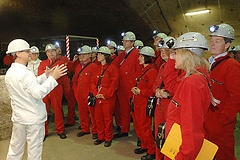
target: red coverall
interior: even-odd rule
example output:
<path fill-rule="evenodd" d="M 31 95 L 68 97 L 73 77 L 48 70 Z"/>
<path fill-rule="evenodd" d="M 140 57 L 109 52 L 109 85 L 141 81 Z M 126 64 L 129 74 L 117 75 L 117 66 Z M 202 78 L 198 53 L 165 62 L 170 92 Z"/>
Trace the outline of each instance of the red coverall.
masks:
<path fill-rule="evenodd" d="M 10 67 L 13 62 L 14 62 L 13 57 L 11 54 L 6 54 L 8 55 L 5 55 L 3 59 L 4 65 L 7 65 L 5 66 Z"/>
<path fill-rule="evenodd" d="M 49 113 L 50 109 L 50 104 L 52 107 L 55 115 L 54 120 L 57 134 L 60 134 L 64 132 L 64 123 L 62 111 L 62 99 L 63 91 L 62 87 L 64 84 L 65 83 L 69 83 L 69 79 L 68 79 L 67 75 L 62 77 L 57 80 L 58 84 L 58 86 L 53 90 L 45 97 L 44 97 L 43 101 L 46 105 L 47 113 Z M 57 65 L 60 65 L 65 63 L 59 60 L 58 59 L 55 63 L 54 62 L 56 60 L 49 61 L 51 60 L 47 59 L 41 62 L 38 69 L 38 75 L 40 75 L 44 73 L 47 65 L 49 67 L 52 62 L 53 64 L 51 68 Z M 45 135 L 48 135 L 48 121 L 46 121 L 45 126 Z"/>
<path fill-rule="evenodd" d="M 153 64 L 154 67 L 158 72 L 161 65 L 162 65 L 164 61 L 163 60 L 161 57 L 161 53 L 160 49 L 156 50 L 155 49 L 155 54 L 156 56 L 153 60 L 154 63 Z"/>
<path fill-rule="evenodd" d="M 118 68 L 119 68 L 120 77 L 118 91 L 117 89 L 117 94 L 119 102 L 120 108 L 121 117 L 122 125 L 121 131 L 122 133 L 126 133 L 129 132 L 130 128 L 130 99 L 132 96 L 131 88 L 135 85 L 134 82 L 135 73 L 140 70 L 141 70 L 142 66 L 139 63 L 138 56 L 139 58 L 139 50 L 138 50 L 134 48 L 129 54 L 130 54 L 124 62 L 123 60 L 125 56 L 125 52 L 121 52 L 120 55 L 111 63 L 113 64 Z"/>
<path fill-rule="evenodd" d="M 155 146 L 154 137 L 153 137 L 151 128 L 152 124 L 152 117 L 146 115 L 146 109 L 148 98 L 154 95 L 153 90 L 152 92 L 153 85 L 156 79 L 157 75 L 157 71 L 153 68 L 151 68 L 152 66 L 150 63 L 149 65 L 145 67 L 141 70 L 136 73 L 136 76 L 135 85 L 131 87 L 137 87 L 140 89 L 140 94 L 136 95 L 135 94 L 133 100 L 134 106 L 134 110 L 133 114 L 134 120 L 134 127 L 136 134 L 141 140 L 141 148 L 148 149 L 147 153 L 150 154 L 155 154 Z M 141 80 L 139 81 L 137 86 L 136 86 L 137 80 L 140 76 Z M 146 70 L 148 70 L 142 77 L 141 76 Z"/>
<path fill-rule="evenodd" d="M 179 69 L 175 69 L 175 60 L 169 58 L 164 67 L 164 72 L 163 76 L 164 82 L 164 88 L 169 92 L 171 93 L 169 94 L 174 94 L 179 84 L 185 75 L 185 71 Z"/>
<path fill-rule="evenodd" d="M 206 77 L 210 81 L 207 69 L 200 69 L 199 67 L 198 71 L 205 74 L 206 78 L 200 74 L 193 74 L 183 79 L 181 83 L 179 84 L 177 89 L 168 107 L 168 111 L 166 125 L 166 138 L 174 122 L 181 126 L 182 139 L 182 143 L 180 147 L 179 151 L 175 158 L 177 160 L 194 160 L 198 154 L 202 146 L 203 141 L 204 137 L 204 131 L 203 124 L 205 120 L 205 117 L 207 113 L 211 99 L 210 89 Z M 165 157 L 164 159 L 170 159 Z"/>
<path fill-rule="evenodd" d="M 97 68 L 92 77 L 91 82 L 91 88 L 92 92 L 95 96 L 98 94 L 103 94 L 103 95 L 105 99 L 97 99 L 96 104 L 94 107 L 94 112 L 97 129 L 98 137 L 98 139 L 102 140 L 111 141 L 113 137 L 113 114 L 116 98 L 116 91 L 118 87 L 119 79 L 119 70 L 114 65 L 110 65 L 106 64 L 103 66 L 100 64 Z M 99 78 L 101 74 L 106 68 L 108 69 L 104 72 L 104 73 L 103 77 L 102 77 L 100 86 L 96 86 L 98 85 Z"/>
<path fill-rule="evenodd" d="M 90 86 L 90 81 L 92 76 L 96 70 L 97 66 L 96 64 L 91 62 L 92 61 L 89 61 L 82 66 L 82 64 L 79 64 L 76 69 L 75 72 L 72 82 L 73 90 L 74 90 L 75 98 L 77 99 L 78 105 L 78 109 L 80 117 L 82 132 L 90 132 L 90 118 L 91 116 L 91 120 L 92 126 L 91 124 L 92 134 L 97 134 L 97 132 L 94 114 L 94 108 L 88 106 L 88 100 L 87 102 L 88 93 L 91 91 Z M 85 69 L 82 71 L 80 75 L 78 74 L 85 65 L 88 65 Z M 90 112 L 90 116 L 89 118 L 89 114 Z M 90 63 L 92 64 L 88 64 L 90 65 L 87 64 Z"/>
<path fill-rule="evenodd" d="M 158 127 L 160 123 L 162 123 L 166 122 L 167 113 L 169 102 L 170 104 L 170 99 L 164 98 L 158 98 L 154 114 L 154 119 L 155 137 L 157 136 L 158 132 Z M 162 88 L 159 87 L 161 86 L 163 81 L 164 81 L 163 77 L 164 73 L 164 67 L 166 63 L 167 62 L 163 63 L 159 69 L 158 75 L 154 85 L 153 86 L 153 92 L 156 93 L 156 90 L 157 88 L 162 89 L 166 89 L 165 88 L 163 85 Z M 160 150 L 156 145 L 156 160 L 162 160 L 164 156 L 160 151 Z"/>
<path fill-rule="evenodd" d="M 240 110 L 240 64 L 235 59 L 230 58 L 223 61 L 212 70 L 210 74 L 211 79 L 213 83 L 212 86 L 212 91 L 213 97 L 220 101 L 220 104 L 215 106 L 211 105 L 206 117 L 206 120 L 204 125 L 205 129 L 206 139 L 216 144 L 219 148 L 216 154 L 216 160 L 234 160 L 234 147 L 235 143 L 234 136 L 234 127 L 236 123 L 236 115 Z M 229 57 L 229 53 L 226 56 L 217 58 L 215 63 L 212 64 L 212 69 L 216 63 L 226 57 Z"/>
<path fill-rule="evenodd" d="M 73 124 L 75 123 L 75 119 L 74 118 L 76 115 L 75 110 L 75 106 L 77 102 L 74 96 L 73 90 L 71 84 L 70 84 L 70 80 L 68 80 L 69 83 L 63 83 L 62 87 L 63 89 L 63 93 L 67 101 L 68 112 L 67 117 L 67 123 L 69 124 Z M 58 59 L 64 62 L 65 64 L 66 66 L 67 64 L 68 70 L 69 72 L 73 72 L 74 70 L 74 66 L 75 62 L 69 61 L 67 57 L 63 56 L 62 56 Z"/>
<path fill-rule="evenodd" d="M 118 97 L 116 97 L 115 105 L 114 110 L 114 114 L 116 126 L 122 126 L 121 118 L 121 114 L 119 102 Z M 118 55 L 114 54 L 111 56 L 113 66 L 114 65 L 118 65 L 116 64 L 114 63 L 118 61 L 115 61 L 117 57 L 117 56 Z"/>

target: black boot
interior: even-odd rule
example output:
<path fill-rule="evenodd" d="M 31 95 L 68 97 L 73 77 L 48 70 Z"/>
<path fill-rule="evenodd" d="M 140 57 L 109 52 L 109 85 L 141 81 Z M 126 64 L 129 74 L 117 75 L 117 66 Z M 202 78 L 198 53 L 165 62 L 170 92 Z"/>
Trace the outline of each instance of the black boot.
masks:
<path fill-rule="evenodd" d="M 147 155 L 141 157 L 141 160 L 154 160 L 155 158 L 155 154 L 148 154 L 147 152 Z"/>

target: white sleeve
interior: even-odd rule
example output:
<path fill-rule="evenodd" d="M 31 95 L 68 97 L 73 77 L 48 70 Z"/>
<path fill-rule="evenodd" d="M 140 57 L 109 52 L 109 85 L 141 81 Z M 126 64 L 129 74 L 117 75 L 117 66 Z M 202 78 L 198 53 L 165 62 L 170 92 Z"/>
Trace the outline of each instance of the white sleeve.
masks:
<path fill-rule="evenodd" d="M 45 73 L 42 74 L 38 76 L 37 77 L 37 82 L 40 84 L 42 84 L 47 78 Z"/>
<path fill-rule="evenodd" d="M 26 92 L 27 92 L 35 98 L 35 99 L 40 100 L 42 99 L 55 88 L 58 84 L 56 80 L 51 76 L 48 77 L 42 84 L 38 83 L 38 81 L 35 75 L 33 74 L 27 74 L 24 76 L 23 85 Z M 41 78 L 45 78 L 41 76 L 45 76 L 43 75 L 40 76 L 40 79 L 41 81 Z"/>

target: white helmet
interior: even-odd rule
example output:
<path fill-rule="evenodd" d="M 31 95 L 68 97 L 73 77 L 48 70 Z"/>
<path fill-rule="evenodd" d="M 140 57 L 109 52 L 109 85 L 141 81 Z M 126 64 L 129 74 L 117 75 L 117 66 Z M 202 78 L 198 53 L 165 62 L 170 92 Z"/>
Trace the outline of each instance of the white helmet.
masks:
<path fill-rule="evenodd" d="M 177 37 L 176 43 L 174 48 L 177 49 L 182 48 L 186 48 L 199 55 L 202 55 L 203 51 L 208 49 L 208 46 L 207 41 L 203 35 L 197 32 L 189 32 L 182 35 L 178 38 Z"/>
<path fill-rule="evenodd" d="M 45 52 L 49 50 L 56 50 L 56 46 L 52 44 L 47 44 L 45 48 Z"/>
<path fill-rule="evenodd" d="M 143 47 L 144 45 L 142 41 L 140 40 L 136 40 L 134 43 L 134 47 Z"/>
<path fill-rule="evenodd" d="M 149 56 L 153 57 L 157 57 L 155 55 L 155 52 L 152 47 L 146 46 L 144 47 L 140 50 L 140 54 Z"/>
<path fill-rule="evenodd" d="M 14 39 L 16 40 L 11 41 L 8 46 L 8 48 L 6 54 L 11 53 L 13 53 L 19 51 L 29 50 L 30 48 L 30 46 L 25 40 L 21 39 Z"/>
<path fill-rule="evenodd" d="M 32 46 L 31 49 L 31 53 L 37 53 L 38 55 L 39 51 L 38 47 L 34 46 Z"/>
<path fill-rule="evenodd" d="M 87 54 L 92 53 L 91 47 L 87 46 L 89 45 L 85 45 L 83 46 L 78 50 L 79 54 Z"/>
<path fill-rule="evenodd" d="M 96 46 L 97 47 L 93 47 L 91 48 L 92 52 L 97 53 L 99 48 Z"/>
<path fill-rule="evenodd" d="M 124 51 L 125 49 L 122 45 L 118 45 L 117 48 L 118 51 Z"/>
<path fill-rule="evenodd" d="M 110 49 L 109 48 L 105 46 L 101 46 L 98 51 L 98 53 L 102 53 L 111 55 Z"/>
<path fill-rule="evenodd" d="M 164 33 L 159 33 L 155 35 L 154 34 L 153 38 L 154 40 L 157 36 L 158 37 L 163 39 L 167 37 L 168 36 Z"/>
<path fill-rule="evenodd" d="M 136 37 L 134 33 L 130 31 L 129 31 L 125 33 L 122 33 L 123 39 L 123 40 L 127 40 L 134 41 L 136 40 Z"/>
<path fill-rule="evenodd" d="M 218 36 L 228 38 L 234 40 L 234 31 L 233 27 L 228 24 L 223 23 L 218 25 L 213 25 L 209 27 L 209 31 L 211 32 L 210 36 Z"/>
<path fill-rule="evenodd" d="M 107 46 L 111 46 L 112 47 L 117 48 L 117 46 L 115 42 L 110 40 L 107 41 Z"/>
<path fill-rule="evenodd" d="M 170 49 L 174 47 L 176 40 L 176 39 L 170 36 L 166 36 L 168 37 L 165 37 L 162 41 L 158 43 L 159 48 L 170 48 Z"/>

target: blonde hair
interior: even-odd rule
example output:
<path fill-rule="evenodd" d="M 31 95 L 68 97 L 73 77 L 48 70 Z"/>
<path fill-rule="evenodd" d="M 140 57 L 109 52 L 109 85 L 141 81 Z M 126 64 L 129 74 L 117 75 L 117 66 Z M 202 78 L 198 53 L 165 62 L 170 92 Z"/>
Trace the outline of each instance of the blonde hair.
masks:
<path fill-rule="evenodd" d="M 196 54 L 187 49 L 177 49 L 176 52 L 178 56 L 180 56 L 183 61 L 183 64 L 182 69 L 186 71 L 186 73 L 185 77 L 186 77 L 194 73 L 198 73 L 199 71 L 196 70 L 197 67 L 204 68 L 206 68 L 209 72 L 210 68 L 210 65 L 208 61 L 203 57 Z"/>

